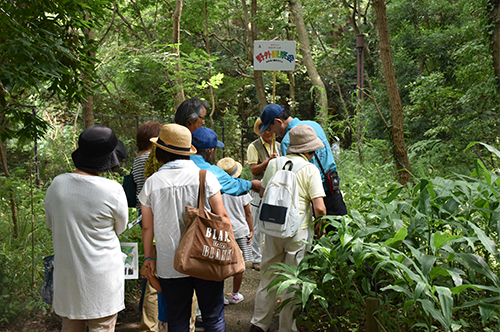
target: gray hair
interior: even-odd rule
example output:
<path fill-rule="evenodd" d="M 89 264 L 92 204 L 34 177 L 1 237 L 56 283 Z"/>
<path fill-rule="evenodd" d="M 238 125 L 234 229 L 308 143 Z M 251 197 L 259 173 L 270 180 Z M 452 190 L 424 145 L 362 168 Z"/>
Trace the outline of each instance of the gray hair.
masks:
<path fill-rule="evenodd" d="M 174 119 L 175 123 L 188 127 L 189 123 L 189 120 L 194 119 L 192 120 L 197 120 L 203 111 L 203 107 L 208 111 L 209 105 L 205 100 L 201 100 L 197 98 L 191 98 L 186 100 L 177 108 Z"/>

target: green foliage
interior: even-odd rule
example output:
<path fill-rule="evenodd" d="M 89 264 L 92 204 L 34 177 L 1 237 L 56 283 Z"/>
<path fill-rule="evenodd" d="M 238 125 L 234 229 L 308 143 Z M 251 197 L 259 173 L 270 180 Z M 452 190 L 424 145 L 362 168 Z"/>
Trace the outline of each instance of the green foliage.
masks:
<path fill-rule="evenodd" d="M 364 300 L 368 297 L 378 297 L 382 307 L 379 313 L 379 321 L 386 331 L 410 330 L 425 331 L 440 329 L 447 331 L 498 329 L 500 322 L 500 280 L 498 276 L 500 215 L 500 178 L 478 161 L 475 172 L 469 176 L 456 174 L 447 178 L 420 178 L 407 188 L 396 185 L 388 186 L 380 182 L 373 184 L 376 188 L 367 198 L 353 201 L 349 215 L 344 217 L 329 217 L 330 233 L 311 244 L 311 250 L 298 267 L 276 266 L 276 276 L 271 287 L 282 291 L 288 287 L 295 291 L 292 301 L 299 306 L 297 322 L 310 330 L 321 329 L 340 331 L 351 328 L 345 321 L 355 324 L 364 320 Z M 489 145 L 483 144 L 496 157 L 500 157 L 500 152 Z"/>
<path fill-rule="evenodd" d="M 95 60 L 92 55 L 95 49 L 94 41 L 88 38 L 84 31 L 95 28 L 98 18 L 108 1 L 102 0 L 89 2 L 85 1 L 52 1 L 41 0 L 32 2 L 24 2 L 1 1 L 0 13 L 0 83 L 5 89 L 0 89 L 0 114 L 2 114 L 0 140 L 4 141 L 9 138 L 16 137 L 25 139 L 41 136 L 47 128 L 47 124 L 23 105 L 33 91 L 43 92 L 48 91 L 51 95 L 63 98 L 70 103 L 83 101 L 90 90 L 90 83 L 95 77 L 93 69 Z"/>

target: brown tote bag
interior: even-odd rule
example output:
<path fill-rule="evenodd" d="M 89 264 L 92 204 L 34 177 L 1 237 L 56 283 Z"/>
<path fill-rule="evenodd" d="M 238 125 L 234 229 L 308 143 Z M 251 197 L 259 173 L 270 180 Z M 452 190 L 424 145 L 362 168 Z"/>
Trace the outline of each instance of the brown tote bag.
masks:
<path fill-rule="evenodd" d="M 231 224 L 224 221 L 222 217 L 204 209 L 204 201 L 206 170 L 200 170 L 200 181 L 198 201 L 198 208 L 186 206 L 185 225 L 185 229 L 182 235 L 174 257 L 174 267 L 178 272 L 202 279 L 216 281 L 221 281 L 236 274 L 244 272 L 245 265 L 241 251 L 234 237 Z"/>

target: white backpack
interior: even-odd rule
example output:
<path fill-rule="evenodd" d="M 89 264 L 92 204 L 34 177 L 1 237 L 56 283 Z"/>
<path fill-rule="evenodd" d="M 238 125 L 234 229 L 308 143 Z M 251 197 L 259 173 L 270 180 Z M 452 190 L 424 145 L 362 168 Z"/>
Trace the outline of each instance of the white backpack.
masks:
<path fill-rule="evenodd" d="M 278 157 L 276 161 L 277 165 L 277 172 L 272 176 L 265 189 L 259 213 L 259 221 L 262 233 L 281 238 L 287 238 L 295 236 L 308 211 L 305 212 L 302 218 L 299 217 L 299 203 L 298 186 L 295 173 L 303 167 L 310 163 L 302 159 L 298 159 L 293 161 L 285 157 Z"/>

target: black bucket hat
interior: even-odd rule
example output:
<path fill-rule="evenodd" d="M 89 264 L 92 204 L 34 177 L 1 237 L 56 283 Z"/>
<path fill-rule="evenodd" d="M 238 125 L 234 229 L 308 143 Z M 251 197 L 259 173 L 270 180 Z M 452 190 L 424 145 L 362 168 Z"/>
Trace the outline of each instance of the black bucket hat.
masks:
<path fill-rule="evenodd" d="M 72 153 L 72 157 L 75 167 L 81 170 L 89 172 L 99 172 L 108 170 L 120 164 L 121 161 L 126 157 L 128 153 L 123 142 L 119 140 L 111 129 L 102 125 L 94 125 L 87 128 L 80 134 L 78 142 L 79 147 Z"/>

